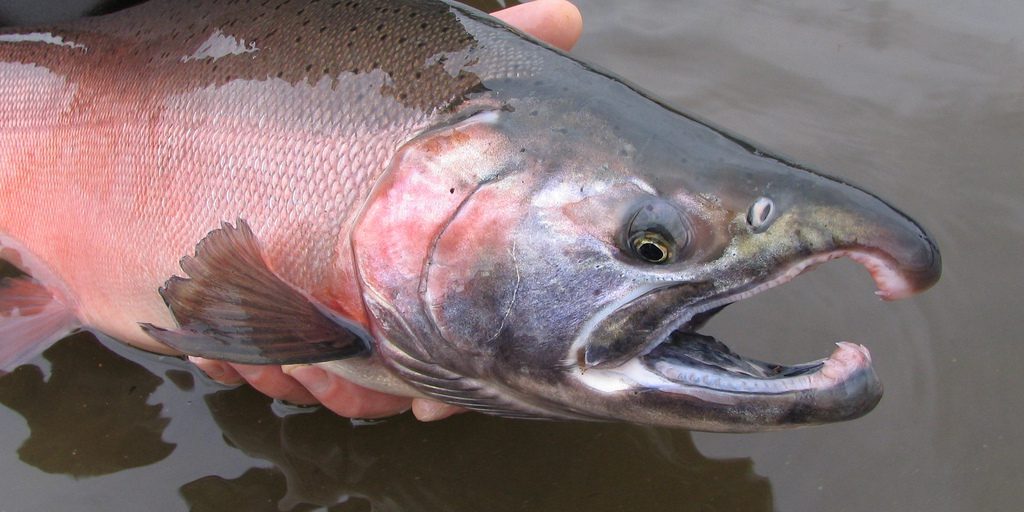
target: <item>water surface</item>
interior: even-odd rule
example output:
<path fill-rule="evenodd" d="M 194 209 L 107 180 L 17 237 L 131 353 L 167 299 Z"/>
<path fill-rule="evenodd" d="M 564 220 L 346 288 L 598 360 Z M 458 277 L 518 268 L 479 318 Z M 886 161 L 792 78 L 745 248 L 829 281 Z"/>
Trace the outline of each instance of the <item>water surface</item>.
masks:
<path fill-rule="evenodd" d="M 945 262 L 943 281 L 926 295 L 891 305 L 875 300 L 867 273 L 852 264 L 833 263 L 786 286 L 734 306 L 716 318 L 708 330 L 744 354 L 792 362 L 824 356 L 840 338 L 869 346 L 887 393 L 876 410 L 858 421 L 789 432 L 745 435 L 707 434 L 619 425 L 509 421 L 470 414 L 435 424 L 419 424 L 406 416 L 375 423 L 352 422 L 318 411 L 295 413 L 245 388 L 228 390 L 210 383 L 177 359 L 149 355 L 86 335 L 71 337 L 0 380 L 0 510 L 524 510 L 961 511 L 1017 509 L 1024 500 L 1022 376 L 1024 317 L 1021 313 L 1024 238 L 1024 5 L 994 0 L 947 6 L 921 0 L 864 1 L 578 0 L 587 23 L 577 54 L 628 78 L 676 105 L 796 160 L 876 192 L 921 222 L 938 240 Z M 96 1 L 14 0 L 0 5 L 0 19 L 27 21 L 82 15 Z"/>

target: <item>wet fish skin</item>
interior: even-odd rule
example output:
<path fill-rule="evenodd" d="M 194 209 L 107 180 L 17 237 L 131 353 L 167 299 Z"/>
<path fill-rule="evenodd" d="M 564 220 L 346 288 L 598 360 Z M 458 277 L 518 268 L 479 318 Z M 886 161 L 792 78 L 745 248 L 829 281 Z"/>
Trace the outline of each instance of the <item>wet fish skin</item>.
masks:
<path fill-rule="evenodd" d="M 649 98 L 635 87 L 538 43 L 471 9 L 437 1 L 155 1 L 117 14 L 58 26 L 15 29 L 0 33 L 0 126 L 0 247 L 39 283 L 32 292 L 63 306 L 81 325 L 152 350 L 167 351 L 156 339 L 201 356 L 271 364 L 318 361 L 323 367 L 381 391 L 432 398 L 494 414 L 521 417 L 615 420 L 720 431 L 765 430 L 855 418 L 871 410 L 882 392 L 866 351 L 843 345 L 815 371 L 785 379 L 757 380 L 705 364 L 673 331 L 699 328 L 695 319 L 749 293 L 787 281 L 814 263 L 845 254 L 865 263 L 888 299 L 923 291 L 939 278 L 939 252 L 916 223 L 870 194 L 785 161 Z M 282 307 L 306 330 L 301 344 L 280 334 Z M 653 240 L 666 259 L 646 262 L 636 240 Z M 370 346 L 369 355 L 330 361 L 360 351 L 360 342 Z"/>
<path fill-rule="evenodd" d="M 480 81 L 467 72 L 451 76 L 441 63 L 427 61 L 466 48 L 468 36 L 446 4 L 427 2 L 361 2 L 179 2 L 157 0 L 117 14 L 56 26 L 8 30 L 0 39 L 5 102 L 0 107 L 0 131 L 4 138 L 0 195 L 6 205 L 0 230 L 22 243 L 57 272 L 86 325 L 152 349 L 160 348 L 141 334 L 136 323 L 172 324 L 169 312 L 152 295 L 178 268 L 178 259 L 191 252 L 198 241 L 224 220 L 250 219 L 275 268 L 285 279 L 356 319 L 363 315 L 358 292 L 354 287 L 344 239 L 355 211 L 399 144 L 445 117 Z M 68 232 L 68 219 L 74 219 L 78 229 Z"/>

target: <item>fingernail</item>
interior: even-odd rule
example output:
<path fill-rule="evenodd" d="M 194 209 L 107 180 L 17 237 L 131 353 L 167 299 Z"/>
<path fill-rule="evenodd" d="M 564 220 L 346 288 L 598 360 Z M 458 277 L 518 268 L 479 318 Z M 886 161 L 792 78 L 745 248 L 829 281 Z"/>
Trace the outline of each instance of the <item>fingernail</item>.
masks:
<path fill-rule="evenodd" d="M 213 364 L 209 365 L 205 371 L 210 378 L 216 380 L 221 378 L 225 374 L 225 370 L 223 365 L 219 364 Z"/>
<path fill-rule="evenodd" d="M 321 369 L 314 366 L 301 366 L 299 367 L 289 368 L 286 372 L 302 384 L 308 390 L 313 393 L 322 393 L 329 387 L 329 379 L 327 373 Z"/>
<path fill-rule="evenodd" d="M 263 367 L 259 366 L 237 364 L 233 366 L 237 372 L 243 377 L 247 380 L 251 380 L 256 378 L 260 375 L 263 370 Z"/>
<path fill-rule="evenodd" d="M 464 409 L 439 402 L 431 400 L 418 399 L 413 401 L 412 408 L 414 414 L 418 420 L 425 422 L 437 421 L 446 418 L 463 410 Z"/>

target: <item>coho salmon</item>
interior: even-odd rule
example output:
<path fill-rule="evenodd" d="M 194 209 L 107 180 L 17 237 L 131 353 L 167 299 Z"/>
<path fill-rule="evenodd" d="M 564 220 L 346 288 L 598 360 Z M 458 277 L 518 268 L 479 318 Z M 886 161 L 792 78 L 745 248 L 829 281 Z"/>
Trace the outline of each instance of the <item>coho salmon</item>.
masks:
<path fill-rule="evenodd" d="M 905 298 L 934 284 L 940 276 L 940 252 L 919 225 L 874 195 L 786 160 L 651 97 L 628 82 L 531 38 L 474 9 L 441 0 L 156 0 L 116 13 L 57 25 L 0 29 L 0 257 L 20 272 L 0 282 L 0 364 L 10 368 L 74 329 L 91 329 L 149 350 L 253 364 L 315 364 L 372 389 L 513 417 L 620 421 L 714 431 L 766 430 L 852 419 L 871 411 L 882 392 L 866 348 L 843 342 L 825 359 L 789 366 L 748 359 L 698 330 L 722 307 L 784 283 L 825 260 L 848 256 L 868 268 L 883 299 Z"/>

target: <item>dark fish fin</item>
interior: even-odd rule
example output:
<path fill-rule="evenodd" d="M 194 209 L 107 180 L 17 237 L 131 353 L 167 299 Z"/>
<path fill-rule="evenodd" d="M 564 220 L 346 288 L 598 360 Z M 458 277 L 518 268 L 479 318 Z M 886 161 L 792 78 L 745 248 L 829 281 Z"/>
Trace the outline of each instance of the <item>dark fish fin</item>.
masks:
<path fill-rule="evenodd" d="M 58 300 L 49 289 L 30 276 L 24 275 L 17 277 L 0 277 L 0 373 L 10 370 L 33 359 L 55 342 L 76 330 L 78 326 L 77 319 L 70 309 Z"/>
<path fill-rule="evenodd" d="M 258 241 L 248 225 L 240 218 L 235 227 L 227 223 L 212 232 L 197 245 L 194 257 L 184 257 L 180 265 L 189 278 L 171 277 L 159 291 L 180 326 L 180 330 L 167 330 L 148 324 L 141 325 L 146 332 L 158 340 L 187 354 L 246 364 L 287 364 L 310 363 L 341 359 L 367 353 L 370 347 L 368 336 L 361 327 L 335 314 L 274 274 L 265 262 Z"/>

